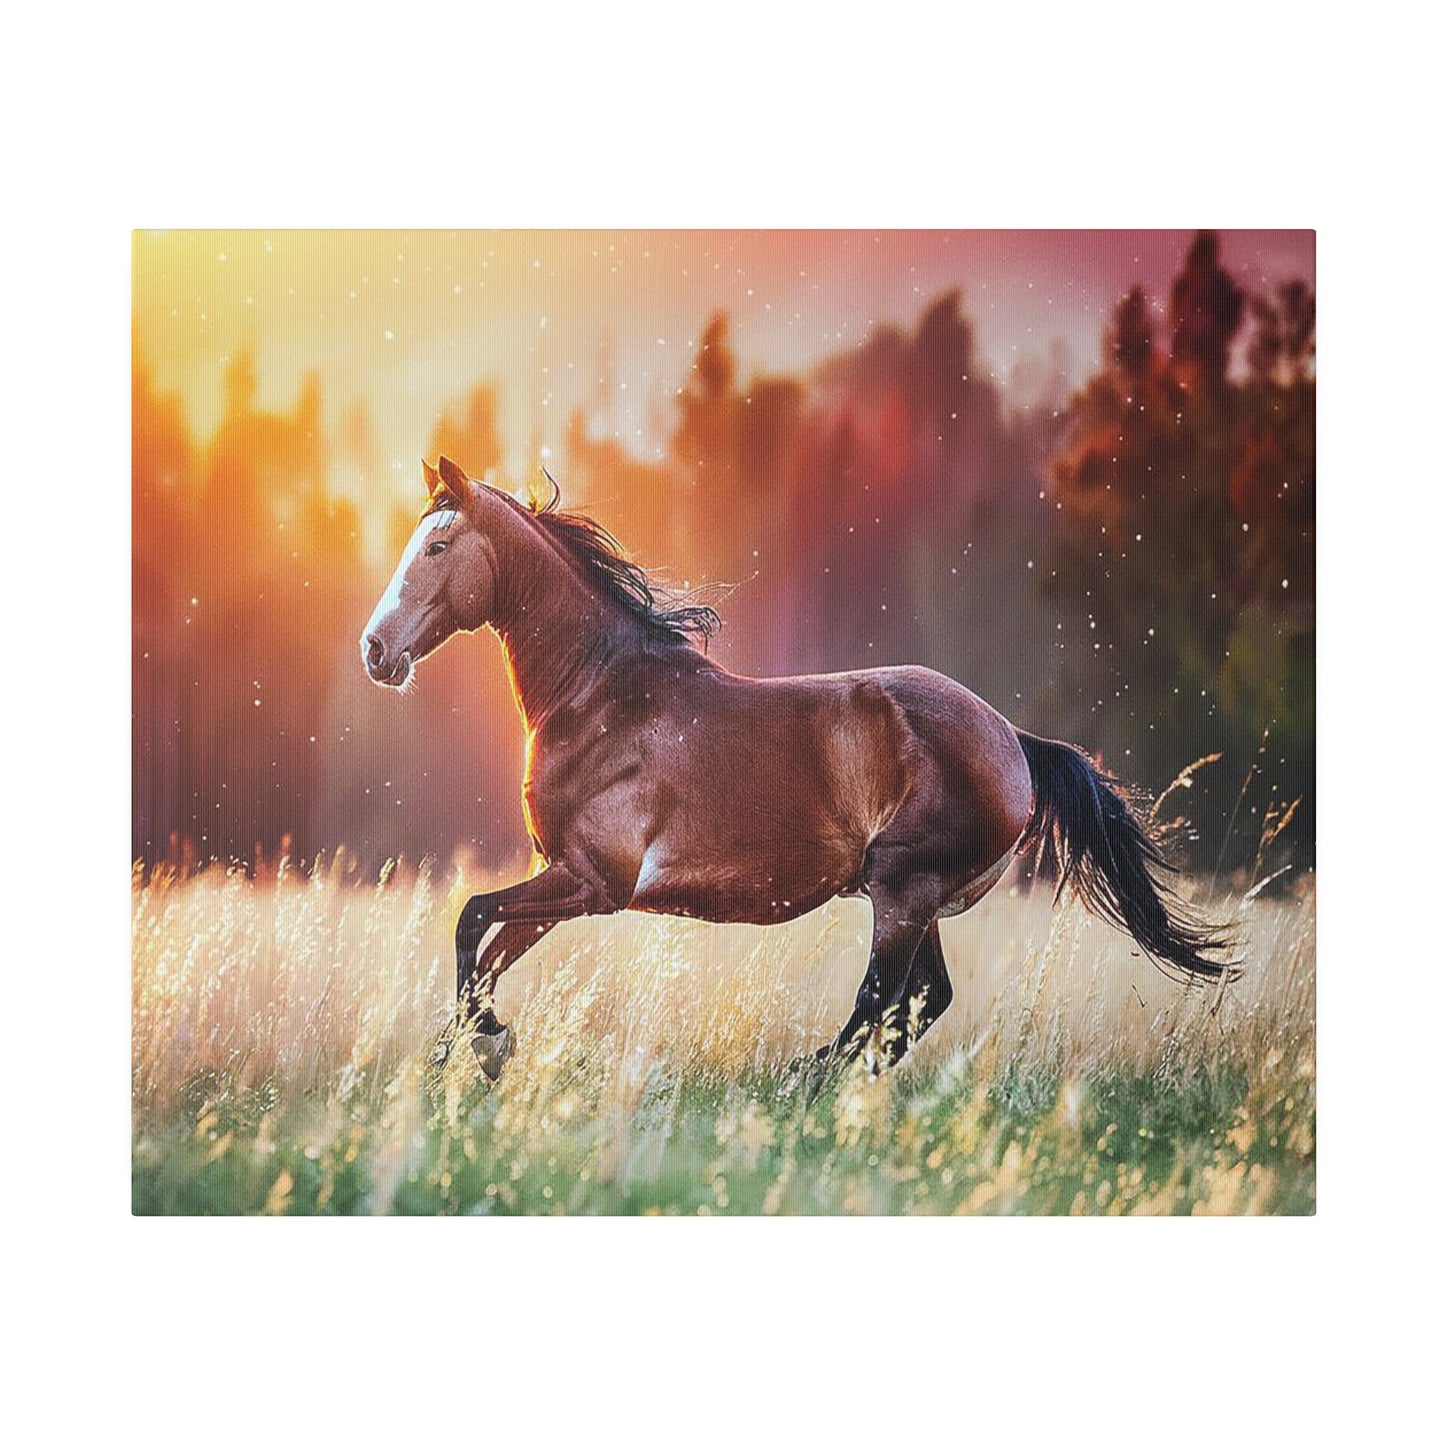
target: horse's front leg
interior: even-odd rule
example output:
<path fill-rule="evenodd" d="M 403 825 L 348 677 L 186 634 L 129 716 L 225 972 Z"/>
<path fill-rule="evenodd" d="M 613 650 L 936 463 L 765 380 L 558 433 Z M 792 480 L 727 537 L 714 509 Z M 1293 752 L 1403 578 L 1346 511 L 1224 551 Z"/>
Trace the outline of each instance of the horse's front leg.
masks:
<path fill-rule="evenodd" d="M 503 972 L 557 924 L 570 918 L 615 911 L 600 888 L 564 865 L 553 865 L 526 881 L 494 893 L 474 895 L 460 912 L 455 934 L 457 977 L 457 1029 L 474 1026 L 473 1047 L 484 1072 L 494 1080 L 513 1049 L 511 1031 L 497 1019 L 492 1006 L 492 991 Z M 447 1046 L 438 1052 L 444 1061 Z"/>
<path fill-rule="evenodd" d="M 483 947 L 478 958 L 473 950 L 474 963 L 469 977 L 463 981 L 461 959 L 458 963 L 458 1027 L 474 1026 L 471 1042 L 479 1063 L 489 1078 L 495 1080 L 515 1047 L 511 1030 L 497 1018 L 492 1004 L 496 983 L 507 969 L 556 926 L 556 919 L 535 923 L 505 922 Z"/>

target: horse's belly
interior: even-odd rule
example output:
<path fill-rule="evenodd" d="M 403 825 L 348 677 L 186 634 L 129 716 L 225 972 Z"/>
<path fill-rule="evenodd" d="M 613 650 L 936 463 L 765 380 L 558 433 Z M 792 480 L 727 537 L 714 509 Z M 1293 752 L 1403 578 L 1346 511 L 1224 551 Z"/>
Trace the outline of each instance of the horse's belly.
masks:
<path fill-rule="evenodd" d="M 694 917 L 714 922 L 776 923 L 801 916 L 854 885 L 857 868 L 841 858 L 828 860 L 792 858 L 726 860 L 719 858 L 671 859 L 656 842 L 645 853 L 630 906 L 634 910 Z"/>

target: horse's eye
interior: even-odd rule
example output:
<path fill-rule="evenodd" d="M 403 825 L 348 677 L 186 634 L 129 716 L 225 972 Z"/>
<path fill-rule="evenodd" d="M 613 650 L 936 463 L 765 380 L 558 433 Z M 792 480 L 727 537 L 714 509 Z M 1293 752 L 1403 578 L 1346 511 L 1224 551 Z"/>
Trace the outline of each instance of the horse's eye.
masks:
<path fill-rule="evenodd" d="M 443 540 L 439 540 L 431 543 L 426 549 L 426 556 L 435 556 L 447 549 L 448 542 Z"/>

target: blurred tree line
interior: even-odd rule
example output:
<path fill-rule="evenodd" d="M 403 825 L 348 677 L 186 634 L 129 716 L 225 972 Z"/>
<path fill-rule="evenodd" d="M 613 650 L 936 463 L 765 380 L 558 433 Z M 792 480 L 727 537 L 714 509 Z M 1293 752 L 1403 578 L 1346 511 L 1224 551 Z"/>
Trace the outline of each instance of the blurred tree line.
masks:
<path fill-rule="evenodd" d="M 1245 862 L 1262 835 L 1299 799 L 1293 826 L 1299 853 L 1312 855 L 1314 816 L 1315 399 L 1313 294 L 1295 280 L 1266 295 L 1247 296 L 1220 264 L 1216 238 L 1208 232 L 1197 235 L 1171 288 L 1162 336 L 1139 287 L 1120 300 L 1106 334 L 1101 369 L 1070 403 L 1064 440 L 1052 459 L 1047 483 L 1060 519 L 1050 543 L 1046 593 L 1086 616 L 1093 643 L 1069 650 L 1048 706 L 1081 737 L 1158 791 L 1193 757 L 1222 752 L 1221 764 L 1198 777 L 1189 809 L 1212 857 Z"/>
<path fill-rule="evenodd" d="M 354 509 L 326 492 L 318 381 L 309 376 L 291 414 L 260 413 L 254 406 L 256 383 L 249 355 L 233 359 L 226 372 L 224 417 L 209 444 L 199 447 L 190 436 L 175 398 L 157 394 L 149 366 L 137 354 L 133 372 L 133 854 L 150 859 L 178 852 L 250 859 L 254 846 L 278 847 L 282 836 L 302 827 L 319 782 L 313 740 L 322 728 L 334 660 L 333 639 L 345 624 L 357 579 L 360 523 Z"/>
<path fill-rule="evenodd" d="M 807 375 L 740 375 L 725 313 L 707 321 L 659 461 L 639 460 L 584 411 L 571 417 L 558 475 L 568 504 L 583 504 L 677 588 L 726 584 L 719 660 L 765 674 L 921 661 L 960 679 L 1026 728 L 1074 740 L 1157 795 L 1194 759 L 1220 754 L 1166 801 L 1163 817 L 1186 810 L 1197 832 L 1194 866 L 1253 866 L 1262 831 L 1301 799 L 1275 857 L 1312 858 L 1314 743 L 1314 295 L 1299 281 L 1250 297 L 1223 268 L 1214 236 L 1197 235 L 1161 313 L 1138 287 L 1121 299 L 1105 332 L 1097 373 L 1060 404 L 1013 408 L 978 354 L 960 291 L 936 297 L 912 329 L 886 325 Z M 309 855 L 344 841 L 371 865 L 394 851 L 445 853 L 459 844 L 499 865 L 524 847 L 517 800 L 522 742 L 500 667 L 471 647 L 446 648 L 427 664 L 415 695 L 399 700 L 370 688 L 357 661 L 356 638 L 385 578 L 363 567 L 357 511 L 328 491 L 319 384 L 310 379 L 289 414 L 258 412 L 248 358 L 231 363 L 224 420 L 208 444 L 198 446 L 138 355 L 134 382 L 135 856 L 151 860 L 190 846 L 201 856 Z M 431 444 L 477 475 L 502 480 L 496 392 L 482 385 L 436 423 Z M 364 417 L 350 416 L 336 447 L 363 478 L 376 475 Z M 389 568 L 415 518 L 405 507 L 390 514 Z"/>
<path fill-rule="evenodd" d="M 270 870 L 284 856 L 301 865 L 344 844 L 368 868 L 400 852 L 416 858 L 462 846 L 495 863 L 522 846 L 516 815 L 522 747 L 501 665 L 481 666 L 474 652 L 448 648 L 429 664 L 423 688 L 405 699 L 380 695 L 361 671 L 357 641 L 385 578 L 364 565 L 357 506 L 329 490 L 319 379 L 309 376 L 290 412 L 259 410 L 252 358 L 243 352 L 226 367 L 224 417 L 203 446 L 189 435 L 177 398 L 157 393 L 151 369 L 138 353 L 133 364 L 133 592 L 132 857 L 184 865 L 219 858 Z M 440 416 L 431 448 L 476 457 L 479 476 L 496 466 L 495 415 L 484 392 L 461 417 Z M 351 412 L 337 451 L 365 479 L 379 475 L 364 414 Z M 389 558 L 395 559 L 413 529 L 423 493 L 418 480 L 416 508 L 391 506 L 386 516 Z"/>

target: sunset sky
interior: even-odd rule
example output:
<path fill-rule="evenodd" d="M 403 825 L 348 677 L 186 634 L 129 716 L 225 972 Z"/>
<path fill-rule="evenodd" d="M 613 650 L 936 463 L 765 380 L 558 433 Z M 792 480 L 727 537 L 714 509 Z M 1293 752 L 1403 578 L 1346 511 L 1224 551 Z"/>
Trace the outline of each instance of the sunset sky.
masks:
<path fill-rule="evenodd" d="M 1129 284 L 1142 281 L 1160 312 L 1191 235 L 1190 231 L 1096 232 L 307 232 L 137 231 L 134 241 L 134 311 L 137 342 L 161 389 L 179 392 L 193 433 L 208 437 L 220 416 L 222 369 L 239 348 L 254 350 L 261 407 L 289 409 L 308 370 L 320 372 L 327 428 L 334 433 L 357 402 L 365 403 L 372 427 L 373 476 L 336 478 L 339 487 L 410 493 L 438 413 L 484 379 L 498 384 L 509 469 L 525 470 L 531 441 L 558 452 L 568 416 L 579 405 L 641 457 L 655 455 L 672 420 L 672 396 L 685 378 L 708 314 L 721 307 L 730 315 L 742 381 L 758 370 L 799 370 L 862 342 L 877 322 L 912 326 L 928 298 L 960 285 L 984 363 L 1017 404 L 1037 400 L 1058 362 L 1072 384 L 1093 369 L 1107 312 Z M 1314 234 L 1308 231 L 1224 231 L 1223 262 L 1249 290 L 1300 276 L 1314 285 Z"/>

